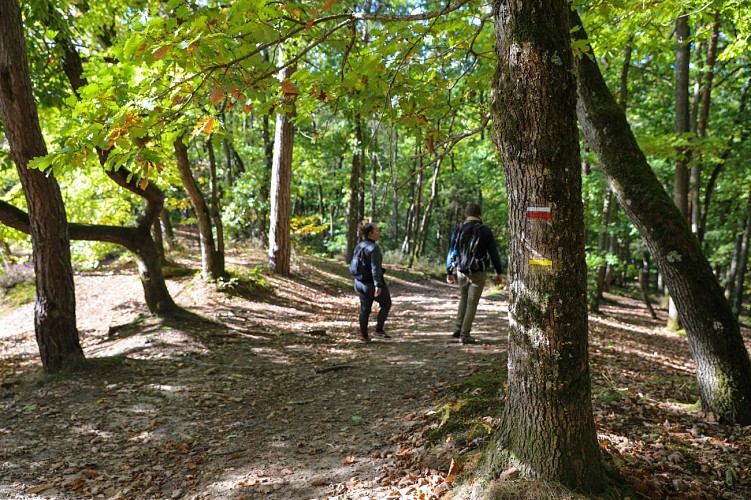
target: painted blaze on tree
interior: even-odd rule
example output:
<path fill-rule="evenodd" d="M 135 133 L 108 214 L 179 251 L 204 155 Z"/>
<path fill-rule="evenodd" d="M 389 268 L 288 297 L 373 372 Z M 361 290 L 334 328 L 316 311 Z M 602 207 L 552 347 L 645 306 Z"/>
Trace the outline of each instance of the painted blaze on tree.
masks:
<path fill-rule="evenodd" d="M 509 254 L 510 278 L 508 392 L 502 420 L 479 484 L 498 475 L 506 467 L 515 466 L 526 476 L 558 481 L 580 491 L 597 491 L 603 487 L 603 468 L 593 418 L 587 348 L 588 337 L 586 293 L 585 236 L 581 190 L 579 147 L 575 110 L 576 94 L 568 29 L 568 3 L 564 1 L 495 2 L 498 70 L 493 83 L 493 107 L 494 139 L 502 155 L 508 191 L 510 243 Z"/>

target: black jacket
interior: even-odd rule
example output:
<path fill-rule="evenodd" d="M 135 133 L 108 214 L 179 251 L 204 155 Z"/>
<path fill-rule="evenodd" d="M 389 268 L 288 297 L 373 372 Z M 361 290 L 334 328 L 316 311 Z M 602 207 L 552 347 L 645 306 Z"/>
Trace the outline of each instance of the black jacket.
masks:
<path fill-rule="evenodd" d="M 485 252 L 481 259 L 486 270 L 491 262 L 497 274 L 502 275 L 503 270 L 496 242 L 492 230 L 487 226 L 483 224 L 476 219 L 467 219 L 463 224 L 458 225 L 452 233 L 449 246 L 449 251 L 446 261 L 446 265 L 447 275 L 452 274 L 454 262 L 453 255 L 453 251 L 457 237 L 462 228 L 469 224 L 481 224 L 480 230 L 480 234 L 485 248 Z"/>
<path fill-rule="evenodd" d="M 384 272 L 382 265 L 382 254 L 378 246 L 375 241 L 366 238 L 357 245 L 363 247 L 363 255 L 367 264 L 366 271 L 359 280 L 363 283 L 374 283 L 376 287 L 383 287 L 385 283 L 383 276 Z"/>

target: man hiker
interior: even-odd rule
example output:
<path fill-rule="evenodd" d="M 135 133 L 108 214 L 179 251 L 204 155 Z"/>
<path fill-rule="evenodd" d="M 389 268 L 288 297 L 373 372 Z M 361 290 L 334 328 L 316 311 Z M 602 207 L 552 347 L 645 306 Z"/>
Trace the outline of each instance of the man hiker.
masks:
<path fill-rule="evenodd" d="M 465 210 L 465 221 L 454 230 L 451 237 L 446 264 L 447 272 L 447 282 L 451 284 L 458 283 L 460 292 L 460 298 L 453 336 L 463 345 L 475 344 L 476 340 L 470 335 L 472 325 L 487 276 L 487 270 L 491 261 L 496 273 L 495 282 L 499 286 L 502 282 L 502 268 L 497 246 L 492 230 L 483 224 L 481 206 L 476 203 L 469 203 Z"/>
<path fill-rule="evenodd" d="M 368 333 L 368 324 L 373 302 L 377 302 L 381 308 L 378 313 L 374 336 L 381 338 L 391 338 L 383 329 L 392 304 L 389 290 L 383 278 L 382 253 L 376 242 L 380 239 L 381 233 L 379 228 L 373 223 L 367 222 L 360 229 L 363 239 L 355 248 L 350 266 L 350 270 L 355 278 L 354 285 L 355 290 L 360 300 L 359 321 L 360 336 L 359 341 L 364 343 L 371 342 Z"/>

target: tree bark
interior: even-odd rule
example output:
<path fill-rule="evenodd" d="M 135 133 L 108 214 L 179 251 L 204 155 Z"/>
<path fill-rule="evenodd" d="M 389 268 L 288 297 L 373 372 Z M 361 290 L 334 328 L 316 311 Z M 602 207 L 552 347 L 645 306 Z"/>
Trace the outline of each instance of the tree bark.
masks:
<path fill-rule="evenodd" d="M 364 196 L 362 182 L 362 132 L 359 113 L 355 113 L 355 134 L 356 144 L 352 154 L 352 158 L 349 182 L 349 194 L 347 220 L 347 242 L 345 252 L 345 262 L 349 262 L 359 239 L 358 233 L 358 229 L 364 215 L 360 210 L 361 204 L 361 200 Z"/>
<path fill-rule="evenodd" d="M 736 318 L 739 318 L 741 313 L 745 287 L 744 286 L 745 278 L 748 265 L 749 247 L 749 241 L 751 238 L 751 193 L 749 191 L 747 201 L 745 223 L 745 229 L 741 240 L 739 264 L 736 272 L 734 291 L 735 291 L 731 305 L 732 310 Z"/>
<path fill-rule="evenodd" d="M 204 197 L 191 171 L 187 148 L 182 138 L 178 138 L 174 144 L 177 168 L 181 179 L 196 214 L 200 239 L 200 245 L 202 261 L 202 278 L 207 280 L 212 279 L 217 279 L 222 276 L 223 269 L 218 269 L 218 263 L 209 210 Z"/>
<path fill-rule="evenodd" d="M 159 218 L 162 232 L 162 238 L 165 243 L 168 250 L 173 250 L 177 247 L 176 240 L 173 227 L 170 218 L 170 214 L 166 209 L 162 209 L 161 213 Z"/>
<path fill-rule="evenodd" d="M 32 159 L 48 154 L 40 127 L 30 79 L 20 7 L 16 0 L 0 0 L 0 115 L 29 209 L 29 229 L 32 239 L 32 254 L 35 272 L 36 296 L 34 311 L 35 334 L 44 370 L 52 374 L 81 363 L 84 359 L 76 324 L 76 303 L 67 219 L 60 189 L 54 177 L 38 170 L 29 169 L 28 164 Z"/>
<path fill-rule="evenodd" d="M 720 24 L 718 11 L 715 11 L 711 38 L 707 49 L 706 64 L 707 69 L 704 75 L 704 83 L 701 94 L 701 105 L 697 121 L 696 132 L 697 138 L 701 139 L 706 136 L 707 124 L 711 102 L 711 95 L 714 77 L 714 70 L 717 58 L 717 49 Z M 694 159 L 691 171 L 690 185 L 691 193 L 691 216 L 692 230 L 702 242 L 705 231 L 701 226 L 703 220 L 701 215 L 700 190 L 703 166 L 701 155 L 693 155 Z"/>
<path fill-rule="evenodd" d="M 639 268 L 638 275 L 638 280 L 643 302 L 644 302 L 649 312 L 652 319 L 656 320 L 658 318 L 650 301 L 648 293 L 649 289 L 649 252 L 644 252 L 644 256 L 641 267 Z"/>
<path fill-rule="evenodd" d="M 578 133 L 575 114 L 576 92 L 567 20 L 569 5 L 565 0 L 516 2 L 495 1 L 497 74 L 493 80 L 493 138 L 501 153 L 506 175 L 509 208 L 510 274 L 508 389 L 501 425 L 495 435 L 489 458 L 476 485 L 512 464 L 525 476 L 557 481 L 573 489 L 586 492 L 600 491 L 604 485 L 604 474 L 592 410 L 587 344 L 588 340 L 584 222 Z M 527 218 L 527 207 L 550 207 L 552 214 L 551 220 Z M 476 486 L 474 497 L 483 497 Z"/>
<path fill-rule="evenodd" d="M 160 266 L 166 265 L 166 258 L 164 242 L 161 226 L 160 220 L 158 219 L 151 225 L 151 233 L 159 259 Z"/>
<path fill-rule="evenodd" d="M 423 211 L 423 215 L 416 241 L 415 257 L 419 257 L 423 252 L 427 242 L 431 216 L 434 205 L 438 195 L 438 179 L 440 171 L 441 159 L 437 159 L 434 165 L 433 173 L 431 181 L 431 193 L 426 206 Z"/>
<path fill-rule="evenodd" d="M 735 300 L 735 295 L 736 277 L 740 263 L 743 240 L 743 236 L 745 233 L 745 221 L 738 221 L 738 227 L 735 233 L 735 237 L 733 254 L 730 265 L 726 272 L 727 279 L 724 291 L 724 293 L 732 305 Z"/>
<path fill-rule="evenodd" d="M 293 121 L 295 114 L 295 99 L 293 94 L 285 94 L 282 113 L 277 113 L 275 130 L 271 185 L 269 240 L 268 253 L 268 260 L 270 268 L 274 273 L 284 276 L 290 275 L 291 244 L 290 235 L 291 228 L 290 213 L 290 193 L 295 126 Z M 294 71 L 294 67 L 286 67 L 280 74 L 280 81 L 288 80 Z"/>
<path fill-rule="evenodd" d="M 608 253 L 610 237 L 610 221 L 613 210 L 614 212 L 612 199 L 613 197 L 612 191 L 609 187 L 603 201 L 603 207 L 602 220 L 598 242 L 598 254 L 601 258 L 606 259 Z M 598 268 L 596 274 L 595 288 L 593 291 L 589 305 L 592 312 L 599 313 L 599 306 L 602 299 L 606 283 L 607 262 L 603 262 Z"/>
<path fill-rule="evenodd" d="M 209 156 L 210 174 L 210 192 L 211 219 L 216 235 L 216 244 L 214 258 L 214 269 L 213 273 L 218 277 L 225 275 L 225 252 L 223 226 L 221 215 L 222 212 L 221 205 L 219 184 L 217 172 L 217 165 L 213 142 L 210 138 L 206 143 L 206 148 Z"/>
<path fill-rule="evenodd" d="M 677 305 L 696 366 L 698 383 L 704 411 L 715 413 L 722 423 L 751 424 L 751 363 L 740 333 L 739 326 L 706 258 L 702 253 L 697 239 L 690 231 L 689 226 L 652 171 L 631 130 L 624 114 L 609 91 L 596 62 L 587 57 L 576 59 L 575 69 L 578 79 L 578 115 L 585 137 L 598 156 L 604 172 L 621 206 L 638 230 L 665 280 Z M 572 12 L 572 26 L 581 28 L 574 35 L 584 40 L 586 35 L 577 13 Z"/>
<path fill-rule="evenodd" d="M 688 22 L 688 15 L 683 14 L 678 16 L 675 27 L 676 37 L 676 58 L 675 71 L 676 81 L 675 94 L 676 100 L 675 104 L 676 116 L 675 128 L 677 136 L 685 136 L 690 130 L 689 81 L 690 47 L 690 32 Z M 689 220 L 688 196 L 689 192 L 689 159 L 690 149 L 680 145 L 677 149 L 677 157 L 674 175 L 674 201 L 684 219 Z M 666 327 L 669 331 L 677 331 L 681 327 L 678 310 L 672 295 L 672 290 L 668 286 L 669 296 L 668 317 Z"/>

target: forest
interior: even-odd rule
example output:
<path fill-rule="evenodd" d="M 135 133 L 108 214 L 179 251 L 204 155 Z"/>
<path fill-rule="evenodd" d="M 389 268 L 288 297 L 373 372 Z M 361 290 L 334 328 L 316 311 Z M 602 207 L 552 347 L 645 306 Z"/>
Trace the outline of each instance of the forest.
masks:
<path fill-rule="evenodd" d="M 749 498 L 751 494 L 751 376 L 748 287 L 751 198 L 748 95 L 751 78 L 751 8 L 745 1 L 455 0 L 184 1 L 180 0 L 0 0 L 0 498 L 475 498 Z M 504 270 L 501 286 L 486 284 L 473 329 L 479 346 L 457 345 L 451 335 L 458 297 L 444 269 L 450 240 L 469 202 L 478 202 L 499 246 Z M 386 326 L 392 338 L 357 344 L 357 299 L 348 269 L 363 221 L 376 222 L 394 304 Z"/>

